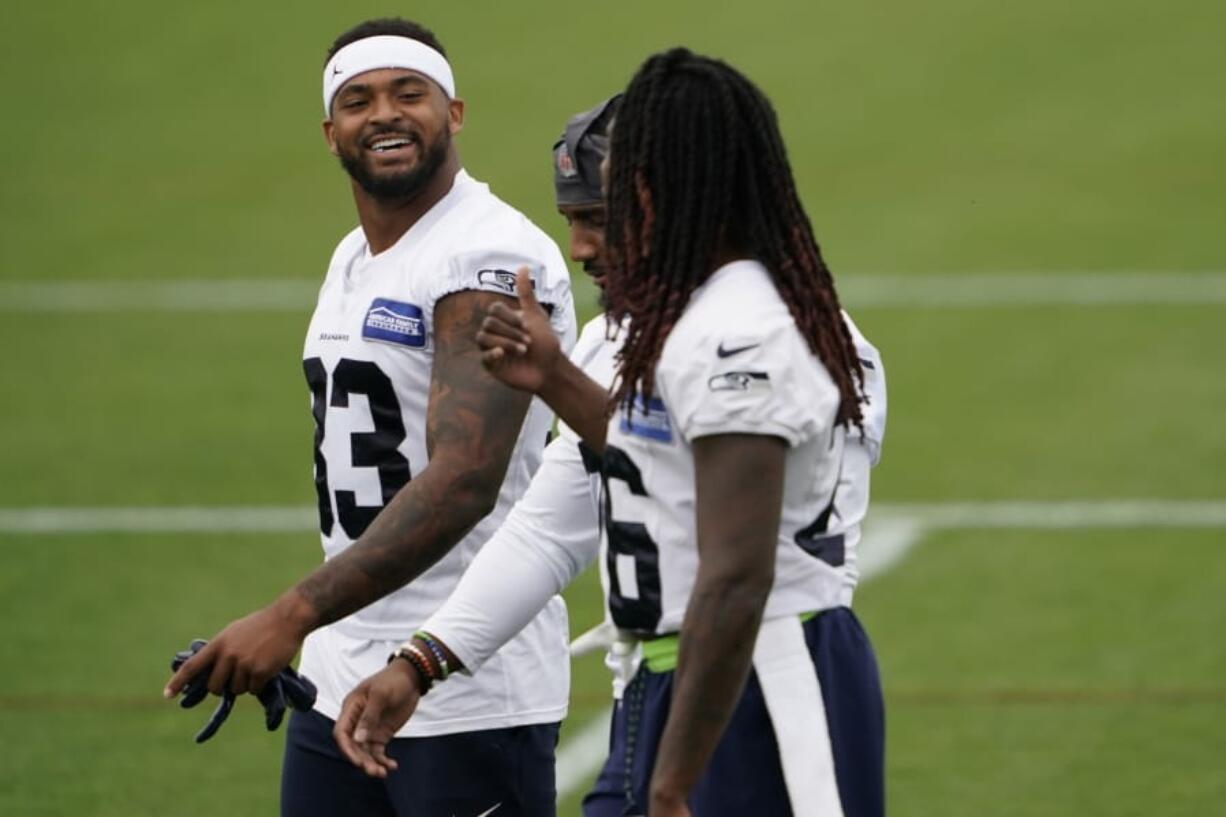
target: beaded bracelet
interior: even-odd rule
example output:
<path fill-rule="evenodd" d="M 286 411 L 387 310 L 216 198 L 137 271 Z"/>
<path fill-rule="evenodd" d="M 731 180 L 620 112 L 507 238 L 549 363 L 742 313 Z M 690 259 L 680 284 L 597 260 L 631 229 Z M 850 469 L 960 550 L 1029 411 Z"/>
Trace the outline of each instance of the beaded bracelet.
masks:
<path fill-rule="evenodd" d="M 417 631 L 413 637 L 420 639 L 432 653 L 438 664 L 441 674 L 440 680 L 445 680 L 451 673 L 445 652 L 435 638 L 425 631 Z"/>
<path fill-rule="evenodd" d="M 425 695 L 432 687 L 436 679 L 430 663 L 420 648 L 410 642 L 406 642 L 394 653 L 389 658 L 389 663 L 397 658 L 405 659 L 417 672 L 422 686 L 421 694 Z"/>

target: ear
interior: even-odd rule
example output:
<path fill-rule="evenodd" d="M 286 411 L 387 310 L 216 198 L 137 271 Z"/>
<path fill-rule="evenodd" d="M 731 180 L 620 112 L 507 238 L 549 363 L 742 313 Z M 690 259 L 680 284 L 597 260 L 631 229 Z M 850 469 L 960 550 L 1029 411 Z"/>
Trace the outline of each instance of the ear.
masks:
<path fill-rule="evenodd" d="M 334 156 L 339 156 L 339 150 L 337 146 L 335 134 L 335 127 L 331 119 L 327 119 L 322 122 L 322 130 L 324 138 L 330 152 Z"/>
<path fill-rule="evenodd" d="M 463 128 L 465 112 L 465 104 L 463 100 L 459 99 L 452 99 L 447 102 L 449 107 L 448 114 L 448 124 L 449 130 L 452 136 L 458 134 Z"/>

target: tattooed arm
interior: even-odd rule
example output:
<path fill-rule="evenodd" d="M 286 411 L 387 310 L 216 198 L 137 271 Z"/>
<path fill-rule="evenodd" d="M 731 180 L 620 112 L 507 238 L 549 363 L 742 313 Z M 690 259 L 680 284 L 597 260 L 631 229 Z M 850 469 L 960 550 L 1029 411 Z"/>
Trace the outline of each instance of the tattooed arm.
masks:
<path fill-rule="evenodd" d="M 765 435 L 729 434 L 698 438 L 694 443 L 698 571 L 680 630 L 679 651 L 670 711 L 661 739 L 651 782 L 649 814 L 685 814 L 684 801 L 709 760 L 735 708 L 749 674 L 754 644 L 772 583 L 783 492 L 786 445 L 782 439 Z"/>
<path fill-rule="evenodd" d="M 309 608 L 313 628 L 335 621 L 398 589 L 438 561 L 480 520 L 492 512 L 531 397 L 501 384 L 484 371 L 475 338 L 486 311 L 492 302 L 512 300 L 504 296 L 481 292 L 459 292 L 441 300 L 434 312 L 435 355 L 427 417 L 428 466 L 396 495 L 357 542 L 302 581 L 296 589 Z"/>
<path fill-rule="evenodd" d="M 440 299 L 434 310 L 435 353 L 427 417 L 428 465 L 398 492 L 357 541 L 336 557 L 330 559 L 265 608 L 230 624 L 172 677 L 164 694 L 172 698 L 195 673 L 212 664 L 209 687 L 216 694 L 227 688 L 236 693 L 257 690 L 292 659 L 309 632 L 352 613 L 402 587 L 440 559 L 494 507 L 531 398 L 529 394 L 506 387 L 484 370 L 475 337 L 487 310 L 494 303 L 511 299 L 493 293 L 462 291 Z"/>

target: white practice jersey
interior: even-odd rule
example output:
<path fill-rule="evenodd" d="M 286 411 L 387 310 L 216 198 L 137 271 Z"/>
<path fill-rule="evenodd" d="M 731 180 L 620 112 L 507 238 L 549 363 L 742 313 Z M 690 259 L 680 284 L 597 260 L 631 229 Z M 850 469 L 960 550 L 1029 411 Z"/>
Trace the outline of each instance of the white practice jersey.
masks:
<path fill-rule="evenodd" d="M 698 569 L 693 441 L 700 437 L 734 432 L 780 436 L 788 445 L 774 584 L 765 607 L 766 619 L 824 609 L 849 602 L 856 573 L 846 565 L 848 519 L 836 513 L 846 433 L 835 421 L 841 396 L 827 370 L 811 352 L 765 269 L 758 262 L 738 261 L 720 268 L 696 291 L 666 341 L 655 374 L 656 393 L 646 408 L 640 404 L 631 414 L 621 407 L 610 420 L 603 466 L 607 496 L 607 516 L 603 530 L 609 615 L 619 628 L 644 633 L 675 633 L 680 627 Z M 872 463 L 873 424 L 866 424 L 865 466 Z M 860 502 L 856 501 L 856 531 L 867 502 L 867 468 Z"/>
<path fill-rule="evenodd" d="M 539 300 L 551 311 L 551 322 L 566 349 L 575 341 L 575 317 L 566 266 L 556 245 L 531 222 L 461 170 L 448 194 L 387 250 L 372 257 L 360 227 L 345 237 L 334 252 L 304 344 L 304 367 L 316 423 L 315 478 L 325 559 L 334 557 L 355 541 L 390 499 L 427 465 L 426 416 L 434 353 L 433 317 L 436 304 L 449 294 L 480 289 L 514 296 L 514 271 L 528 265 Z M 304 646 L 303 671 L 320 686 L 317 709 L 335 719 L 344 696 L 356 683 L 381 668 L 395 645 L 407 638 L 449 596 L 467 566 L 526 489 L 540 462 L 552 416 L 542 402 L 534 400 L 511 458 L 495 510 L 472 529 L 445 557 L 405 588 L 311 635 Z M 502 651 L 501 670 L 445 685 L 427 698 L 402 735 L 428 735 L 557 719 L 565 709 L 565 695 L 548 695 L 535 684 L 532 666 L 559 652 L 558 626 L 565 628 L 565 610 L 552 605 Z"/>

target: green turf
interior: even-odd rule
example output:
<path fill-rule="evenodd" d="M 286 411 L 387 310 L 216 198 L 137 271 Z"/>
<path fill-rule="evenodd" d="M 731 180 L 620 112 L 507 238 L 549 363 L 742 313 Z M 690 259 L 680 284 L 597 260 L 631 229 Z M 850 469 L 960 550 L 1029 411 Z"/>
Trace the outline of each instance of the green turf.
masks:
<path fill-rule="evenodd" d="M 648 2 L 569 8 L 543 3 L 294 4 L 293 8 L 231 2 L 196 5 L 75 3 L 16 5 L 6 14 L 6 115 L 0 122 L 0 281 L 286 278 L 316 283 L 336 240 L 355 223 L 345 180 L 319 139 L 319 72 L 326 43 L 345 26 L 368 14 L 409 13 L 436 27 L 452 55 L 469 122 L 458 143 L 468 168 L 562 240 L 564 227 L 553 211 L 548 150 L 566 117 L 619 88 L 649 51 L 680 42 L 725 57 L 757 79 L 775 102 L 804 200 L 835 273 L 982 272 L 1077 270 L 1224 270 L 1226 198 L 1223 5 L 1207 0 L 987 4 L 965 0 L 855 4 Z M 1226 714 L 1222 684 L 1226 531 L 933 532 L 897 570 L 863 589 L 856 603 L 879 648 L 889 701 L 889 795 L 895 815 L 1210 815 L 1226 795 L 1219 759 Z M 157 699 L 170 651 L 261 603 L 319 559 L 314 535 L 0 535 L 0 815 L 274 814 L 281 735 L 267 736 L 248 704 L 214 746 L 190 745 L 203 714 L 186 715 Z M 1223 499 L 1226 487 L 1221 305 L 960 309 L 856 309 L 858 323 L 885 353 L 892 408 L 884 463 L 873 478 L 878 502 L 1122 498 Z M 311 504 L 310 423 L 299 358 L 306 314 L 15 314 L 0 307 L 0 506 Z M 607 703 L 608 679 L 596 656 L 574 664 L 573 726 L 597 715 Z M 599 620 L 597 583 L 590 573 L 568 595 L 576 631 Z M 592 288 L 575 276 L 585 313 L 593 310 Z"/>
<path fill-rule="evenodd" d="M 902 499 L 962 499 L 1144 497 L 1222 498 L 1226 493 L 1226 429 L 1212 417 L 1226 401 L 1226 382 L 1218 355 L 1223 341 L 1221 305 L 1201 307 L 1019 308 L 856 311 L 858 324 L 882 349 L 889 386 L 888 441 L 884 465 L 875 476 L 877 495 Z"/>
<path fill-rule="evenodd" d="M 44 696 L 56 700 L 79 693 L 129 701 L 156 700 L 172 652 L 197 636 L 207 636 L 232 618 L 270 599 L 280 588 L 318 562 L 318 537 L 307 530 L 300 534 L 140 534 L 89 534 L 0 537 L 0 615 L 6 623 L 6 636 L 0 642 L 0 666 L 12 669 L 0 676 L 0 697 Z M 70 657 L 83 648 L 103 658 L 86 673 Z"/>
<path fill-rule="evenodd" d="M 779 109 L 799 181 L 836 269 L 1203 268 L 1222 264 L 1220 243 L 1209 240 L 1226 212 L 1226 172 L 1218 152 L 1226 117 L 1215 78 L 1226 72 L 1226 56 L 1216 46 L 1224 15 L 1214 0 L 1184 0 L 1159 6 L 1134 0 L 1069 4 L 1048 0 L 1009 7 L 956 0 L 919 5 L 893 0 L 867 7 L 791 3 L 624 2 L 615 11 L 560 9 L 543 4 L 456 4 L 434 1 L 415 4 L 411 12 L 436 27 L 451 52 L 470 119 L 461 143 L 468 165 L 553 230 L 547 151 L 567 115 L 618 89 L 650 51 L 679 42 L 724 56 L 762 82 Z M 38 80 L 12 84 L 8 99 L 14 112 L 0 128 L 1 213 L 5 227 L 0 266 L 5 277 L 317 276 L 337 234 L 353 222 L 344 183 L 319 138 L 319 68 L 329 39 L 363 14 L 396 11 L 385 4 L 298 3 L 293 11 L 231 1 L 201 7 L 132 3 L 117 7 L 94 1 L 65 16 L 56 5 L 27 5 L 13 12 L 14 37 L 0 60 L 8 74 L 38 63 Z M 55 60 L 44 59 L 50 42 L 63 46 Z"/>
<path fill-rule="evenodd" d="M 1154 813 L 1181 817 L 1216 813 L 1226 792 L 1218 762 L 1222 723 L 1226 720 L 1226 703 L 1219 701 L 1193 706 L 1147 701 L 1082 705 L 1046 704 L 1015 706 L 890 704 L 889 809 L 900 817 L 959 814 L 1045 817 L 1052 814 L 1092 817 L 1140 817 Z"/>
<path fill-rule="evenodd" d="M 1122 532 L 976 531 L 932 533 L 910 556 L 904 568 L 864 587 L 857 602 L 880 657 L 888 704 L 890 794 L 895 814 L 1120 815 L 1213 813 L 1226 791 L 1216 750 L 1226 718 L 1226 654 L 1215 635 L 1226 623 L 1220 591 L 1226 572 L 1222 531 L 1139 530 Z"/>
<path fill-rule="evenodd" d="M 96 315 L 84 320 L 78 315 L 8 315 L 0 335 L 12 338 L 36 335 L 45 337 L 37 354 L 14 353 L 5 367 L 5 380 L 11 383 L 2 414 L 8 429 L 0 475 L 9 492 L 5 505 L 101 504 L 255 504 L 311 501 L 310 449 L 313 429 L 301 367 L 301 342 L 309 315 L 281 314 L 202 315 L 189 313 L 161 316 L 146 313 Z"/>
<path fill-rule="evenodd" d="M 905 567 L 865 587 L 859 598 L 865 622 L 877 639 L 889 642 L 881 657 L 887 688 L 933 694 L 966 690 L 1080 695 L 1100 690 L 1107 697 L 1136 690 L 1212 691 L 1226 702 L 1226 653 L 1211 635 L 1226 625 L 1226 606 L 1220 603 L 1220 589 L 1226 581 L 1226 556 L 1222 531 L 1127 530 L 935 531 L 909 555 Z"/>

